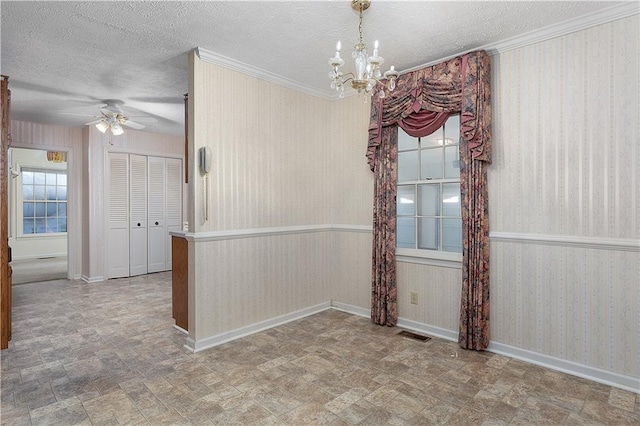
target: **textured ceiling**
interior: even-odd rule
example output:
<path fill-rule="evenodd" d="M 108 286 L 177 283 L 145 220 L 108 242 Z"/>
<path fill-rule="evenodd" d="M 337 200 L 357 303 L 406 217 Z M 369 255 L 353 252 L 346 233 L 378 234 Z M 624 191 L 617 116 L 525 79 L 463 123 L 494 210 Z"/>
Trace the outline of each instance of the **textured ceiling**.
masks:
<path fill-rule="evenodd" d="M 334 53 L 335 41 L 342 40 L 346 58 L 357 38 L 357 15 L 352 11 L 348 0 L 335 1 L 205 1 L 171 2 L 165 1 L 1 2 L 1 73 L 10 76 L 13 119 L 78 127 L 89 121 L 106 98 L 123 101 L 122 109 L 130 116 L 144 115 L 156 118 L 158 123 L 148 125 L 146 130 L 163 133 L 181 134 L 184 128 L 183 95 L 188 89 L 187 55 L 194 47 L 199 47 L 297 82 L 330 96 L 327 59 Z M 374 37 L 380 40 L 380 53 L 386 60 L 385 67 L 392 64 L 403 70 L 614 6 L 613 2 L 465 1 L 394 1 L 374 0 L 364 19 L 364 41 L 371 46 Z"/>

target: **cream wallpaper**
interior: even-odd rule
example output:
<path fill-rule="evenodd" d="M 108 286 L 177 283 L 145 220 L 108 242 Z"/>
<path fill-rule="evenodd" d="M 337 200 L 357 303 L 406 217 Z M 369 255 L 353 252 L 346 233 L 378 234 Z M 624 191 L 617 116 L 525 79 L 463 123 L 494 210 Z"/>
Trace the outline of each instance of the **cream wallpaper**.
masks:
<path fill-rule="evenodd" d="M 213 166 L 207 177 L 209 189 L 209 221 L 204 220 L 205 179 L 196 166 L 192 170 L 195 197 L 194 224 L 192 229 L 200 232 L 329 223 L 331 207 L 330 169 L 330 109 L 327 101 L 194 58 L 194 78 L 196 87 L 193 91 L 194 126 L 193 141 L 195 149 L 208 145 L 212 150 Z"/>
<path fill-rule="evenodd" d="M 494 163 L 489 169 L 490 214 L 493 237 L 491 273 L 491 343 L 545 362 L 595 374 L 602 371 L 623 377 L 624 384 L 640 376 L 637 355 L 640 351 L 638 264 L 638 138 L 638 20 L 635 16 L 493 55 L 493 103 Z M 371 264 L 371 205 L 373 179 L 365 158 L 369 106 L 356 97 L 329 102 L 194 59 L 191 64 L 193 113 L 191 151 L 207 145 L 213 149 L 213 171 L 209 174 L 210 221 L 203 221 L 204 179 L 192 166 L 192 191 L 196 241 L 189 243 L 194 252 L 190 266 L 190 304 L 196 325 L 189 338 L 201 340 L 330 300 L 364 314 L 369 308 Z M 460 294 L 460 269 L 398 262 L 399 315 L 404 323 L 442 330 L 450 337 L 457 334 Z M 206 241 L 207 235 L 261 228 L 310 226 L 328 224 L 340 230 L 244 238 L 238 235 L 222 241 Z M 410 292 L 418 293 L 418 305 L 410 304 Z"/>
<path fill-rule="evenodd" d="M 240 328 L 329 301 L 331 232 L 324 231 L 249 237 L 232 234 L 244 230 L 325 225 L 331 222 L 331 161 L 330 102 L 203 61 L 192 54 L 190 68 L 193 82 L 190 99 L 193 119 L 190 144 L 194 153 L 202 146 L 210 147 L 212 154 L 212 171 L 204 177 L 196 167 L 192 167 L 193 226 L 196 236 L 193 244 L 194 274 L 190 274 L 189 290 L 191 311 L 189 334 L 196 344 Z M 215 232 L 232 233 L 225 241 L 210 241 L 205 238 Z M 208 220 L 205 220 L 205 205 L 208 201 Z"/>
<path fill-rule="evenodd" d="M 67 234 L 68 242 L 68 276 L 72 278 L 79 278 L 82 272 L 82 252 L 83 247 L 82 222 L 83 218 L 81 204 L 83 187 L 82 182 L 82 130 L 52 125 L 39 124 L 12 120 L 11 125 L 12 147 L 63 150 L 68 152 L 68 230 Z"/>
<path fill-rule="evenodd" d="M 494 161 L 489 170 L 491 231 L 511 235 L 510 241 L 492 242 L 491 290 L 492 340 L 501 343 L 633 377 L 640 377 L 638 358 L 640 351 L 639 285 L 638 170 L 639 141 L 638 18 L 634 16 L 498 55 L 494 59 Z M 541 234 L 560 241 L 558 247 L 543 242 L 530 244 L 518 239 L 520 234 Z M 603 238 L 613 241 L 627 241 L 631 251 L 606 249 L 601 243 Z M 577 237 L 583 239 L 589 247 L 571 247 L 561 241 Z"/>

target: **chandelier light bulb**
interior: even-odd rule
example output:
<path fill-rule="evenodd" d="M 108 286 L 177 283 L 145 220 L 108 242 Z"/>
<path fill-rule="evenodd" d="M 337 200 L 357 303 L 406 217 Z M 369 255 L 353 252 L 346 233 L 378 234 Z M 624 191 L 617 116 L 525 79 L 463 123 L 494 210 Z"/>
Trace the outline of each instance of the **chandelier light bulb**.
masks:
<path fill-rule="evenodd" d="M 363 12 L 369 8 L 371 0 L 351 0 L 351 6 L 359 15 L 359 35 L 358 42 L 355 46 L 351 56 L 354 60 L 355 72 L 351 72 L 344 74 L 338 70 L 344 64 L 344 60 L 340 57 L 341 45 L 341 41 L 337 41 L 335 56 L 328 61 L 333 70 L 328 74 L 331 81 L 331 88 L 337 90 L 340 98 L 344 97 L 344 89 L 346 84 L 350 82 L 351 88 L 356 90 L 361 94 L 367 94 L 371 95 L 374 91 L 375 87 L 379 85 L 378 96 L 383 99 L 386 95 L 386 91 L 393 91 L 396 86 L 395 81 L 400 74 L 393 67 L 388 71 L 383 73 L 379 67 L 384 63 L 384 58 L 379 56 L 379 41 L 375 40 L 373 46 L 373 55 L 369 57 L 367 53 L 367 47 L 363 40 Z M 383 76 L 387 81 L 382 80 Z"/>

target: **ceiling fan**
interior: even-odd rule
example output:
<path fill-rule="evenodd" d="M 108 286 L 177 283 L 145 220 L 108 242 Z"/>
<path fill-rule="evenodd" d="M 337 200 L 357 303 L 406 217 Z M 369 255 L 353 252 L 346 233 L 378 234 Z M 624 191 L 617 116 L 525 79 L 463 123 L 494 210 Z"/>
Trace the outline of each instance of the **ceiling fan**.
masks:
<path fill-rule="evenodd" d="M 100 108 L 100 114 L 99 119 L 85 124 L 88 125 L 95 125 L 100 132 L 105 133 L 109 129 L 114 136 L 117 136 L 123 134 L 124 130 L 122 126 L 126 126 L 138 130 L 144 129 L 146 126 L 136 121 L 131 120 L 125 115 L 120 106 L 121 102 L 110 100 L 105 101 L 106 105 Z M 139 117 L 138 121 L 156 122 L 156 119 L 149 117 Z"/>
<path fill-rule="evenodd" d="M 119 100 L 104 100 L 102 105 L 99 108 L 100 115 L 91 114 L 63 113 L 59 113 L 61 114 L 92 117 L 96 119 L 84 124 L 87 125 L 95 125 L 100 132 L 105 133 L 109 130 L 115 137 L 124 133 L 123 125 L 137 130 L 145 129 L 145 125 L 140 122 L 153 123 L 157 122 L 156 118 L 141 116 L 131 116 L 124 113 L 121 107 L 123 102 Z M 130 119 L 135 117 L 135 121 Z"/>

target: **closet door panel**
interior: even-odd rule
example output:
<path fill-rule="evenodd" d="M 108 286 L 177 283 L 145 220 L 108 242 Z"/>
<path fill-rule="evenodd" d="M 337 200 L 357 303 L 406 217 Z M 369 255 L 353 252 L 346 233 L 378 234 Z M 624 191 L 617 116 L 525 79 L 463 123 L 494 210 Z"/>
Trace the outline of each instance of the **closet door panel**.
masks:
<path fill-rule="evenodd" d="M 165 237 L 167 241 L 167 247 L 165 265 L 165 270 L 172 270 L 171 236 L 169 232 L 181 230 L 182 222 L 182 159 L 166 158 L 166 222 L 167 232 Z"/>
<path fill-rule="evenodd" d="M 148 157 L 148 273 L 163 271 L 165 270 L 166 256 L 168 241 L 166 228 L 165 207 L 165 189 L 166 185 L 165 166 L 165 159 L 156 157 Z"/>
<path fill-rule="evenodd" d="M 129 249 L 130 265 L 130 276 L 146 274 L 148 269 L 147 252 L 148 237 L 147 234 L 147 157 L 139 155 L 130 155 L 130 189 L 129 193 L 130 205 L 130 245 Z"/>
<path fill-rule="evenodd" d="M 108 159 L 109 180 L 107 188 L 108 190 L 107 198 L 109 203 L 108 220 L 108 237 L 107 241 L 108 273 L 108 278 L 129 277 L 129 156 L 129 154 L 110 153 Z"/>

